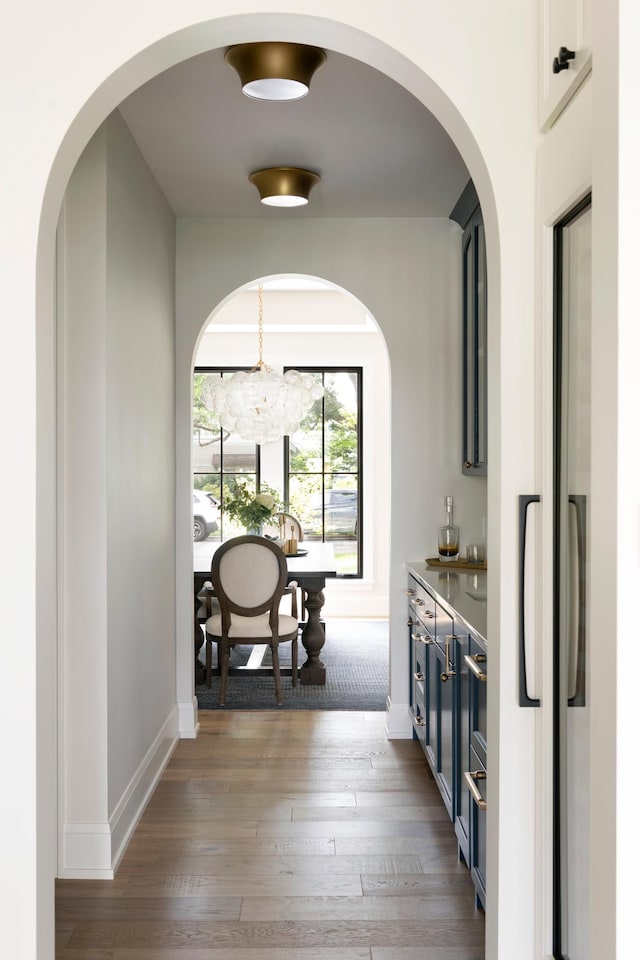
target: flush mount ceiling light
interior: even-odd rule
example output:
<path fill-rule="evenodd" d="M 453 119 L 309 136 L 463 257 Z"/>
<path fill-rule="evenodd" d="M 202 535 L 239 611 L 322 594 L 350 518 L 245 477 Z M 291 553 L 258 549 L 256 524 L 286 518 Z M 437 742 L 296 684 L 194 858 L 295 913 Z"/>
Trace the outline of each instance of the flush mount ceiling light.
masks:
<path fill-rule="evenodd" d="M 321 178 L 318 174 L 304 169 L 284 166 L 264 169 L 250 174 L 249 179 L 256 187 L 260 195 L 261 202 L 266 205 L 284 207 L 302 206 L 308 203 L 309 196 L 311 189 Z"/>
<path fill-rule="evenodd" d="M 236 70 L 240 77 L 243 93 L 253 99 L 275 101 L 296 100 L 307 95 L 313 74 L 326 60 L 326 53 L 321 48 L 295 43 L 271 41 L 240 44 L 230 47 L 225 54 L 225 61 Z"/>

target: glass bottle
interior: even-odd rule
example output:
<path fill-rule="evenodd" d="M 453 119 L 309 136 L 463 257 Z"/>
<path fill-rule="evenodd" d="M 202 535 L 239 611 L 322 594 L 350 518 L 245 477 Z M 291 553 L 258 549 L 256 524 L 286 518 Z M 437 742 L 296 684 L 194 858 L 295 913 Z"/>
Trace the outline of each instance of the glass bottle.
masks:
<path fill-rule="evenodd" d="M 455 561 L 459 559 L 459 529 L 453 522 L 453 496 L 446 496 L 444 499 L 445 515 L 444 525 L 439 528 L 438 541 L 439 559 L 444 562 Z"/>

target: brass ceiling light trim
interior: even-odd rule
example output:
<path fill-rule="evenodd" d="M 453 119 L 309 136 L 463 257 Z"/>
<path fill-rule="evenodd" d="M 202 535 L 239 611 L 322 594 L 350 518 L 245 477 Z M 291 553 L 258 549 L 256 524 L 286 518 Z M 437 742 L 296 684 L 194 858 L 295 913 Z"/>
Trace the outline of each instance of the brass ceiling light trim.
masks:
<path fill-rule="evenodd" d="M 320 176 L 312 171 L 294 167 L 284 166 L 264 169 L 251 173 L 248 179 L 257 187 L 261 201 L 264 205 L 286 207 L 301 206 L 307 204 L 312 187 L 320 181 Z"/>
<path fill-rule="evenodd" d="M 308 94 L 312 77 L 316 71 L 326 60 L 326 53 L 320 48 L 296 43 L 273 41 L 266 41 L 234 45 L 226 50 L 225 61 L 236 70 L 240 77 L 243 93 L 250 98 L 261 100 L 280 101 L 300 99 Z"/>

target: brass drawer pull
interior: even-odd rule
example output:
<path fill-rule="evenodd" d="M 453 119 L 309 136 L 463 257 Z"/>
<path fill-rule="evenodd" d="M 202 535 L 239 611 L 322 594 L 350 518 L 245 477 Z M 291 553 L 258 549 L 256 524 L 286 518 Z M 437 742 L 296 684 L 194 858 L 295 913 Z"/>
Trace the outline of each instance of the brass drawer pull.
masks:
<path fill-rule="evenodd" d="M 404 591 L 407 596 L 414 596 L 416 591 L 410 588 L 409 588 Z"/>
<path fill-rule="evenodd" d="M 424 676 L 421 672 L 417 671 L 413 673 L 413 675 L 415 680 L 421 682 L 425 680 Z"/>
<path fill-rule="evenodd" d="M 475 771 L 465 771 L 463 774 L 466 785 L 474 801 L 480 810 L 486 810 L 487 805 L 486 801 L 482 796 L 477 786 L 476 781 L 479 780 L 486 780 L 486 772 L 481 770 Z"/>
<path fill-rule="evenodd" d="M 475 655 L 465 655 L 464 660 L 469 669 L 478 680 L 485 683 L 487 679 L 487 675 L 481 668 L 480 664 L 485 663 L 487 658 L 484 654 L 479 654 Z"/>
<path fill-rule="evenodd" d="M 440 678 L 443 683 L 447 682 L 449 678 L 454 678 L 456 675 L 456 671 L 451 669 L 452 663 L 450 656 L 450 641 L 456 639 L 456 635 L 447 635 L 445 638 L 445 662 L 447 669 L 441 673 Z"/>
<path fill-rule="evenodd" d="M 414 716 L 414 722 L 419 726 L 425 726 L 425 721 L 424 717 L 420 716 Z"/>

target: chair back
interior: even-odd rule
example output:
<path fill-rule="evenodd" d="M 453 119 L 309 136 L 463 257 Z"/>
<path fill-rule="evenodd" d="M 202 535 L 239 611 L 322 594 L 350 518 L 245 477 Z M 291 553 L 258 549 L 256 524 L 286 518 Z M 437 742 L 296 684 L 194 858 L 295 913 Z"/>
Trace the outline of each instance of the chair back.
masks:
<path fill-rule="evenodd" d="M 284 539 L 295 539 L 300 543 L 303 539 L 303 532 L 302 525 L 296 517 L 288 513 L 280 512 L 271 516 L 263 525 L 263 531 L 268 533 L 273 536 L 280 537 L 280 521 L 282 520 L 284 524 Z M 293 535 L 291 531 L 293 526 Z"/>
<path fill-rule="evenodd" d="M 232 615 L 243 617 L 257 617 L 269 612 L 270 627 L 277 627 L 278 606 L 286 585 L 287 569 L 285 556 L 279 547 L 263 537 L 248 535 L 225 541 L 213 554 L 211 576 L 216 596 L 219 600 L 223 627 L 228 630 Z"/>

